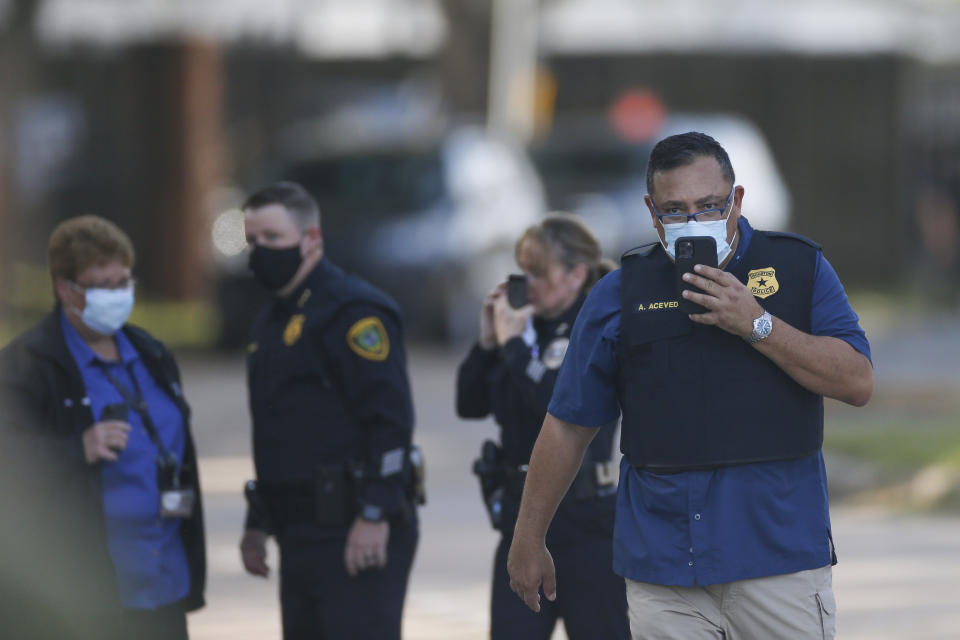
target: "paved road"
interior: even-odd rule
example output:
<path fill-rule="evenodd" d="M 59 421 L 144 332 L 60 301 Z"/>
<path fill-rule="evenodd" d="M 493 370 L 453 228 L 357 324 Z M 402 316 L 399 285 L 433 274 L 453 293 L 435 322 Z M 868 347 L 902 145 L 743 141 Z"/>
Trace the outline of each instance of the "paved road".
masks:
<path fill-rule="evenodd" d="M 458 420 L 453 413 L 453 376 L 460 353 L 419 347 L 410 356 L 417 416 L 417 440 L 426 453 L 428 464 L 428 506 L 422 510 L 422 538 L 409 590 L 404 627 L 406 638 L 414 640 L 474 640 L 487 637 L 488 583 L 496 537 L 487 524 L 478 498 L 478 489 L 468 470 L 483 438 L 495 436 L 493 423 L 469 423 Z M 840 638 L 855 640 L 880 639 L 943 640 L 960 638 L 960 517 L 922 517 L 837 506 L 833 511 L 835 535 L 841 562 L 835 569 L 835 586 L 840 609 Z M 189 618 L 194 640 L 258 640 L 279 638 L 276 576 L 259 580 L 242 574 L 236 549 L 242 520 L 241 486 L 250 473 L 249 428 L 241 356 L 215 359 L 182 358 L 186 388 L 195 410 L 195 423 L 206 499 L 210 568 L 207 607 Z M 554 639 L 566 637 L 559 628 Z M 271 554 L 276 567 L 276 548 Z"/>

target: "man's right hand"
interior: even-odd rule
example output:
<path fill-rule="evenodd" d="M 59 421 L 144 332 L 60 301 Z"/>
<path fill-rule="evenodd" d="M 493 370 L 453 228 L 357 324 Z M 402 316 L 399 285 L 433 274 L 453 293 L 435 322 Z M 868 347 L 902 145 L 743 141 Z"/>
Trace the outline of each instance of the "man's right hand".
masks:
<path fill-rule="evenodd" d="M 93 464 L 101 460 L 112 462 L 118 460 L 118 453 L 126 448 L 131 425 L 127 422 L 114 420 L 107 420 L 94 424 L 85 430 L 82 437 L 85 458 L 88 464 Z"/>
<path fill-rule="evenodd" d="M 507 567 L 510 578 L 510 587 L 525 603 L 533 611 L 539 613 L 541 609 L 539 591 L 542 584 L 544 595 L 551 601 L 556 600 L 556 587 L 555 566 L 551 555 L 543 542 L 535 543 L 525 542 L 515 536 L 508 555 Z"/>
<path fill-rule="evenodd" d="M 266 562 L 267 553 L 266 548 L 266 542 L 269 535 L 264 531 L 253 529 L 249 529 L 245 531 L 240 543 L 240 549 L 242 561 L 245 569 L 249 574 L 265 577 L 269 575 L 269 567 Z"/>
<path fill-rule="evenodd" d="M 533 316 L 534 308 L 530 303 L 518 309 L 514 309 L 508 301 L 505 293 L 494 300 L 493 313 L 493 325 L 497 345 L 502 347 L 512 338 L 521 336 L 525 330 L 529 319 Z"/>

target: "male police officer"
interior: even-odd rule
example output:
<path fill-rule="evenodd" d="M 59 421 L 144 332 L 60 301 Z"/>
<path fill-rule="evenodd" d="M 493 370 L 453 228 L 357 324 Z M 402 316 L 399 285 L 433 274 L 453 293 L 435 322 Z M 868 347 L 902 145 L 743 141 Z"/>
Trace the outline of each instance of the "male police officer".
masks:
<path fill-rule="evenodd" d="M 539 585 L 549 600 L 556 597 L 557 583 L 543 534 L 596 429 L 622 413 L 622 463 L 614 546 L 614 569 L 625 577 L 634 638 L 833 638 L 835 625 L 831 573 L 833 553 L 821 443 L 824 395 L 861 407 L 872 395 L 873 379 L 868 343 L 835 273 L 814 242 L 794 235 L 754 231 L 739 212 L 744 196 L 724 148 L 705 134 L 690 133 L 663 139 L 650 154 L 647 204 L 661 242 L 625 254 L 622 268 L 597 284 L 578 318 L 545 422 L 533 453 L 509 562 L 511 586 L 533 610 L 539 609 Z M 677 237 L 712 236 L 716 243 L 719 269 L 699 265 L 683 279 L 704 292 L 684 292 L 682 297 L 706 307 L 706 313 L 685 315 L 672 303 L 678 300 L 673 262 Z"/>
<path fill-rule="evenodd" d="M 281 599 L 284 639 L 327 639 L 399 638 L 406 584 L 418 538 L 416 516 L 406 491 L 413 416 L 398 309 L 391 299 L 362 280 L 346 274 L 324 257 L 318 207 L 312 197 L 297 183 L 278 183 L 252 194 L 244 205 L 246 238 L 251 247 L 250 266 L 254 276 L 277 296 L 255 322 L 248 350 L 248 378 L 257 484 L 247 489 L 250 507 L 240 548 L 245 570 L 255 575 L 267 576 L 265 540 L 275 533 L 281 552 Z"/>

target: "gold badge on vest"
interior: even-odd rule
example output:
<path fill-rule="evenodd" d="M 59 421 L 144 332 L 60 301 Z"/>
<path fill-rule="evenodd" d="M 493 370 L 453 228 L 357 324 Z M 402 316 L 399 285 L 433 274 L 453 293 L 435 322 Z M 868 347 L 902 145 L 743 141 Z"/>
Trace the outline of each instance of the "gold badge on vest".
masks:
<path fill-rule="evenodd" d="M 764 267 L 766 268 L 755 269 L 748 272 L 748 278 L 747 285 L 754 296 L 759 298 L 764 299 L 776 293 L 779 289 L 779 284 L 776 278 L 776 270 L 772 267 Z"/>
<path fill-rule="evenodd" d="M 283 333 L 283 341 L 286 346 L 292 346 L 298 341 L 301 336 L 304 322 L 306 318 L 304 314 L 296 314 L 291 317 Z"/>

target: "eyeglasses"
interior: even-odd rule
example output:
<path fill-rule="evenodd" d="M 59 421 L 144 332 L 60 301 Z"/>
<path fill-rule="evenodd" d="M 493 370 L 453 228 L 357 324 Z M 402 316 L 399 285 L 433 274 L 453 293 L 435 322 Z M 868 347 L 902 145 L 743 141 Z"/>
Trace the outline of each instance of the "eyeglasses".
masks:
<path fill-rule="evenodd" d="M 654 213 L 663 225 L 669 225 L 682 224 L 686 223 L 692 219 L 697 222 L 707 222 L 720 220 L 724 218 L 724 214 L 731 202 L 735 187 L 732 187 L 730 192 L 722 208 L 711 208 L 688 214 L 677 212 L 672 212 L 661 214 L 657 212 L 656 205 L 653 203 Z"/>
<path fill-rule="evenodd" d="M 107 282 L 84 284 L 71 281 L 67 281 L 71 287 L 79 291 L 85 291 L 90 289 L 122 290 L 135 287 L 136 280 L 133 276 L 117 282 Z"/>

